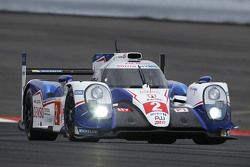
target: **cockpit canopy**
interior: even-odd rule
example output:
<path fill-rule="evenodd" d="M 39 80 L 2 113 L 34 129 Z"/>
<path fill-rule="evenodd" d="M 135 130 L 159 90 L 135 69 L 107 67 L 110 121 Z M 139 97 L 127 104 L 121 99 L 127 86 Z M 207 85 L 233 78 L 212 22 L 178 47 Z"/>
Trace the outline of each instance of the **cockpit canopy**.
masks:
<path fill-rule="evenodd" d="M 143 84 L 147 84 L 152 88 L 167 88 L 167 82 L 164 75 L 160 69 L 155 69 L 157 68 L 151 69 L 144 68 L 140 69 L 142 70 L 133 68 L 131 69 L 125 69 L 119 68 L 121 69 L 109 68 L 108 68 L 103 71 L 102 79 L 102 83 L 103 82 L 107 83 L 110 87 L 132 88 L 142 88 Z"/>

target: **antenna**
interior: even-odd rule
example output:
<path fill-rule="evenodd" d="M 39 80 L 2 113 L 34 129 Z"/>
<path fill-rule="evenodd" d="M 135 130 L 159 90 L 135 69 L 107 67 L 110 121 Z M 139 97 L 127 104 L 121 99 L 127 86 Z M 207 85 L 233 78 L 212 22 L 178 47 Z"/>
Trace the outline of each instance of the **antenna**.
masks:
<path fill-rule="evenodd" d="M 115 49 L 116 53 L 120 53 L 120 50 L 118 49 L 117 40 L 115 40 Z"/>

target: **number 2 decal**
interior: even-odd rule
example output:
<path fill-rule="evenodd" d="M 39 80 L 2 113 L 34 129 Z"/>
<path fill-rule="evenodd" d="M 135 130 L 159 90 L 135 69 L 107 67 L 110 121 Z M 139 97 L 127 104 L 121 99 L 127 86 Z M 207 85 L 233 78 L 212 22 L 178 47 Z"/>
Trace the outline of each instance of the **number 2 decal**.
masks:
<path fill-rule="evenodd" d="M 146 102 L 148 103 L 144 103 L 143 106 L 146 114 L 153 112 L 163 112 L 168 113 L 167 105 L 165 103 L 159 102 Z"/>
<path fill-rule="evenodd" d="M 152 108 L 153 113 L 154 111 L 158 111 L 162 112 L 161 103 L 157 102 L 152 102 L 149 104 L 153 107 Z"/>

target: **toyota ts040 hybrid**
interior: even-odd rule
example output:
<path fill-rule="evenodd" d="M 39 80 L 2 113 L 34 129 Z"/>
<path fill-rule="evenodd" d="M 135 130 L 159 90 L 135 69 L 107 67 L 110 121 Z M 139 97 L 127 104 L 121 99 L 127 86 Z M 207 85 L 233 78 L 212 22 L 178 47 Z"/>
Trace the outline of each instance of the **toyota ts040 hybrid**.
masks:
<path fill-rule="evenodd" d="M 22 110 L 22 118 L 21 122 L 29 140 L 55 140 L 60 132 L 62 133 L 72 141 L 78 140 L 95 142 L 102 138 L 117 138 L 131 140 L 145 140 L 151 143 L 162 143 L 169 144 L 173 143 L 178 139 L 183 139 L 190 138 L 197 144 L 219 144 L 223 143 L 228 139 L 232 139 L 230 136 L 230 130 L 236 127 L 231 120 L 229 93 L 227 84 L 222 82 L 212 82 L 211 77 L 207 76 L 202 77 L 197 81 L 188 86 L 182 83 L 170 80 L 166 80 L 164 73 L 165 57 L 161 55 L 161 68 L 153 62 L 146 60 L 142 60 L 142 53 L 130 52 L 129 53 L 95 54 L 93 60 L 92 69 L 26 68 L 26 54 L 22 54 L 22 83 L 23 87 Z M 26 83 L 26 75 L 61 75 L 57 81 L 49 81 L 33 79 Z M 72 75 L 92 75 L 92 80 L 88 81 L 74 81 Z"/>

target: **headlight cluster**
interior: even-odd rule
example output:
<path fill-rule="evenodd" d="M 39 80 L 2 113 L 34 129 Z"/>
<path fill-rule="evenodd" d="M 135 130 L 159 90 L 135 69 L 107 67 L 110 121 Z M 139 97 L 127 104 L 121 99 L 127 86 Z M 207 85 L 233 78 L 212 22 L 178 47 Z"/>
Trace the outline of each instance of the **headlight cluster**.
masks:
<path fill-rule="evenodd" d="M 92 84 L 86 89 L 85 93 L 85 97 L 88 107 L 89 111 L 92 113 L 95 118 L 100 119 L 107 119 L 111 118 L 112 114 L 112 101 L 110 91 L 104 86 L 100 84 Z"/>
<path fill-rule="evenodd" d="M 219 86 L 215 85 L 213 85 L 207 87 L 204 92 L 204 102 L 207 113 L 209 118 L 215 120 L 223 120 L 225 117 L 227 110 L 227 97 L 225 92 L 223 88 Z"/>

